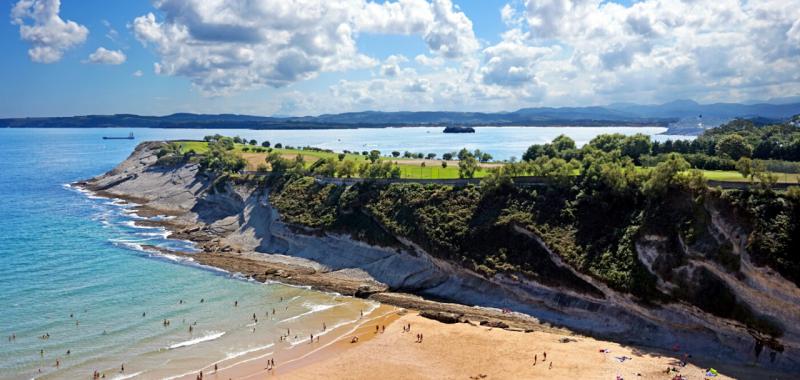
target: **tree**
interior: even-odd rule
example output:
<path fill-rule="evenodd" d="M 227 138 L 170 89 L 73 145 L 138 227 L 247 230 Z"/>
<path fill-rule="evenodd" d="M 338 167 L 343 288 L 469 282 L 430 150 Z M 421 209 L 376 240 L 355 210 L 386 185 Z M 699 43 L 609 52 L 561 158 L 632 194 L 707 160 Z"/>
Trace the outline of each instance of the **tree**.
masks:
<path fill-rule="evenodd" d="M 346 155 L 347 154 L 341 153 L 338 154 L 338 159 L 339 161 L 343 161 L 345 159 Z"/>
<path fill-rule="evenodd" d="M 431 160 L 435 158 L 438 155 L 435 153 L 428 153 L 427 155 L 427 159 Z"/>
<path fill-rule="evenodd" d="M 336 162 L 331 158 L 326 158 L 318 161 L 314 163 L 313 173 L 318 175 L 326 177 L 334 177 L 337 167 Z"/>
<path fill-rule="evenodd" d="M 558 153 L 565 152 L 565 151 L 575 149 L 576 145 L 574 140 L 567 136 L 562 134 L 556 137 L 550 144 L 553 150 Z"/>
<path fill-rule="evenodd" d="M 233 150 L 235 146 L 235 140 L 229 137 L 225 137 L 221 136 L 213 140 L 208 143 L 209 150 L 219 149 L 224 150 Z"/>
<path fill-rule="evenodd" d="M 636 134 L 631 136 L 625 137 L 621 144 L 621 151 L 622 155 L 630 157 L 637 162 L 642 155 L 646 155 L 651 153 L 651 148 L 652 146 L 650 137 L 643 134 Z"/>
<path fill-rule="evenodd" d="M 525 161 L 533 161 L 539 157 L 546 156 L 545 150 L 543 145 L 534 144 L 529 147 L 523 155 L 522 158 Z"/>
<path fill-rule="evenodd" d="M 448 152 L 449 153 L 444 153 L 442 156 L 443 160 L 448 160 L 448 161 L 453 159 L 453 154 Z"/>
<path fill-rule="evenodd" d="M 280 149 L 284 146 L 280 143 L 276 143 L 278 144 L 275 144 L 275 148 L 278 149 Z"/>
<path fill-rule="evenodd" d="M 422 153 L 419 153 L 415 154 L 415 156 L 417 159 L 421 159 L 424 158 L 424 154 Z"/>
<path fill-rule="evenodd" d="M 341 161 L 338 166 L 337 169 L 338 174 L 340 177 L 351 178 L 353 174 L 355 174 L 356 169 L 356 165 L 355 161 L 349 160 Z"/>
<path fill-rule="evenodd" d="M 492 158 L 493 158 L 491 154 L 484 152 L 480 157 L 480 162 L 484 163 L 492 160 Z"/>
<path fill-rule="evenodd" d="M 403 157 L 406 158 L 412 158 L 413 154 L 409 151 L 405 151 L 403 154 Z"/>
<path fill-rule="evenodd" d="M 249 141 L 249 145 L 253 145 L 253 146 L 258 144 L 257 141 L 258 140 L 252 139 Z"/>
<path fill-rule="evenodd" d="M 597 136 L 590 141 L 587 145 L 589 147 L 593 147 L 607 153 L 611 152 L 615 150 L 622 150 L 623 142 L 626 138 L 624 134 L 615 133 L 613 134 L 602 134 Z"/>
<path fill-rule="evenodd" d="M 371 162 L 374 163 L 380 159 L 380 151 L 378 150 L 371 150 L 368 157 Z"/>
<path fill-rule="evenodd" d="M 262 147 L 269 148 L 270 146 L 270 142 L 268 141 L 263 141 L 261 144 Z"/>
<path fill-rule="evenodd" d="M 460 159 L 458 164 L 459 168 L 459 178 L 473 178 L 476 171 L 477 171 L 478 165 L 477 161 L 473 155 L 468 152 L 463 159 Z"/>
<path fill-rule="evenodd" d="M 667 159 L 659 163 L 651 172 L 643 187 L 645 193 L 657 195 L 663 194 L 668 188 L 677 183 L 679 174 L 684 171 L 688 170 L 691 166 L 680 154 L 672 153 L 667 156 Z"/>
<path fill-rule="evenodd" d="M 742 157 L 749 157 L 752 155 L 753 149 L 741 135 L 735 134 L 730 134 L 722 137 L 716 144 L 716 151 L 718 155 L 732 159 L 737 160 Z"/>
<path fill-rule="evenodd" d="M 398 157 L 399 157 L 401 153 L 398 151 L 392 151 L 391 153 L 393 157 L 397 158 Z"/>
<path fill-rule="evenodd" d="M 753 177 L 750 176 L 753 174 L 752 160 L 747 157 L 741 157 L 736 164 L 736 170 L 745 178 L 750 178 L 751 182 L 752 182 Z"/>

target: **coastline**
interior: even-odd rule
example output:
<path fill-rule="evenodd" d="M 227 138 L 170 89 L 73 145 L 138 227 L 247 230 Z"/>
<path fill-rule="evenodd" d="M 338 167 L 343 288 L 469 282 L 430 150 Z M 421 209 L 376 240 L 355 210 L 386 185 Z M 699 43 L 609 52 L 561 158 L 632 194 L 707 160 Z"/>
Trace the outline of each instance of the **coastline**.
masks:
<path fill-rule="evenodd" d="M 683 303 L 670 303 L 658 308 L 648 308 L 580 274 L 582 279 L 600 288 L 601 296 L 504 276 L 486 277 L 430 254 L 414 243 L 396 235 L 400 245 L 371 244 L 345 233 L 323 232 L 287 222 L 270 201 L 271 193 L 255 177 L 224 181 L 201 171 L 198 163 L 186 162 L 174 165 L 158 165 L 156 152 L 163 142 L 140 143 L 131 155 L 110 172 L 74 184 L 98 196 L 131 203 L 126 208 L 132 212 L 138 226 L 164 228 L 169 238 L 193 242 L 193 248 L 179 248 L 171 244 L 136 247 L 191 266 L 221 269 L 239 278 L 262 282 L 275 282 L 365 299 L 420 312 L 423 316 L 444 322 L 486 326 L 520 332 L 543 331 L 570 337 L 590 336 L 600 340 L 634 346 L 644 353 L 679 347 L 679 354 L 693 354 L 697 360 L 722 363 L 727 367 L 747 364 L 760 369 L 764 375 L 783 374 L 778 369 L 752 355 L 752 333 L 740 325 L 709 315 Z M 794 349 L 788 346 L 780 365 L 788 370 L 796 361 L 788 353 Z M 555 265 L 561 265 L 557 257 L 550 257 Z"/>
<path fill-rule="evenodd" d="M 174 251 L 146 245 L 141 248 L 154 253 L 179 256 L 203 267 L 216 268 L 264 283 L 271 281 L 378 301 L 381 305 L 375 310 L 376 316 L 369 316 L 353 325 L 338 326 L 329 341 L 276 354 L 257 352 L 215 372 L 210 365 L 202 369 L 209 378 L 255 379 L 267 376 L 292 379 L 315 379 L 321 376 L 331 379 L 353 379 L 372 378 L 376 372 L 389 379 L 407 378 L 410 369 L 416 378 L 503 378 L 529 372 L 530 378 L 611 378 L 618 375 L 626 378 L 654 378 L 667 376 L 664 368 L 673 367 L 683 376 L 704 377 L 707 368 L 726 368 L 717 378 L 762 378 L 787 379 L 791 378 L 754 366 L 733 366 L 720 360 L 692 357 L 683 368 L 679 353 L 661 351 L 648 347 L 628 346 L 585 336 L 565 328 L 555 327 L 521 313 L 428 300 L 415 295 L 392 292 L 384 285 L 355 271 L 320 271 L 320 265 L 309 260 L 285 255 L 243 251 L 237 247 L 225 244 L 202 224 L 189 222 L 179 217 L 187 213 L 142 205 L 148 200 L 99 190 L 93 191 L 80 183 L 72 184 L 91 195 L 137 205 L 130 210 L 139 217 L 133 222 L 139 226 L 165 228 L 169 238 L 190 241 L 198 246 L 199 252 Z M 550 359 L 560 361 L 553 372 L 544 372 L 544 366 L 537 368 L 530 363 L 530 355 L 536 355 L 535 350 L 550 352 Z M 409 343 L 411 334 L 404 334 L 401 327 L 409 323 L 424 332 L 427 341 L 439 340 L 435 345 Z M 190 380 L 196 378 L 196 373 L 185 373 L 169 379 Z M 277 367 L 270 371 L 265 365 L 267 358 L 275 358 Z M 385 326 L 387 335 L 375 334 L 375 325 Z M 509 350 L 484 350 L 498 345 L 510 346 Z M 353 336 L 359 336 L 358 344 L 350 343 Z M 594 360 L 587 360 L 588 355 L 595 355 Z"/>

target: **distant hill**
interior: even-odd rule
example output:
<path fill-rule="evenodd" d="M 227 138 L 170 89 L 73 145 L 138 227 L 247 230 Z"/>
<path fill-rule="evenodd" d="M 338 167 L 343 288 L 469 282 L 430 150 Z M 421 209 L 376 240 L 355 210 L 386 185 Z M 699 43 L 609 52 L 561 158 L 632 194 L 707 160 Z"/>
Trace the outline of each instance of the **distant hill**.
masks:
<path fill-rule="evenodd" d="M 434 111 L 412 112 L 408 111 L 394 112 L 368 111 L 298 117 L 275 117 L 227 114 L 210 115 L 206 114 L 179 113 L 163 116 L 145 116 L 129 114 L 76 116 L 70 117 L 16 118 L 0 119 L 0 127 L 39 128 L 95 128 L 114 127 L 145 128 L 214 128 L 237 129 L 324 129 L 462 125 L 469 126 L 555 126 L 559 125 L 582 126 L 668 126 L 673 134 L 699 134 L 704 129 L 697 125 L 701 123 L 706 127 L 712 127 L 731 119 L 738 117 L 762 120 L 784 121 L 800 113 L 800 103 L 789 103 L 773 104 L 768 103 L 746 104 L 727 103 L 699 104 L 690 100 L 679 100 L 659 105 L 643 105 L 628 103 L 619 103 L 606 106 L 578 107 L 557 107 L 524 108 L 516 111 L 491 113 Z"/>

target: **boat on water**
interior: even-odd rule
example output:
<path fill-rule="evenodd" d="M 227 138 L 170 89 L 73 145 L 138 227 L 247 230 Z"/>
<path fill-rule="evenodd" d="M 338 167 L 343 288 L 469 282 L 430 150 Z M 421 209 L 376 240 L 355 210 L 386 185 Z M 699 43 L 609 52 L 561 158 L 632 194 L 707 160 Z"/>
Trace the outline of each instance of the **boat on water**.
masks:
<path fill-rule="evenodd" d="M 102 139 L 107 140 L 132 140 L 134 139 L 134 135 L 131 131 L 128 136 L 123 137 L 117 136 L 118 137 L 110 136 L 103 136 Z"/>

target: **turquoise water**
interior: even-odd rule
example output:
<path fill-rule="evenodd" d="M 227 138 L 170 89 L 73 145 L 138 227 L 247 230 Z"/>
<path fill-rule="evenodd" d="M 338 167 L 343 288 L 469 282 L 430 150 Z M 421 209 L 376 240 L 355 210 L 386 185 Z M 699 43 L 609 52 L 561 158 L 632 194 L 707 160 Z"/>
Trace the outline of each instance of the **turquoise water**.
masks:
<path fill-rule="evenodd" d="M 232 274 L 141 251 L 139 243 L 190 250 L 192 244 L 167 239 L 164 230 L 134 227 L 135 216 L 125 206 L 107 199 L 95 198 L 71 188 L 66 184 L 103 173 L 125 159 L 139 141 L 160 139 L 199 138 L 208 134 L 219 133 L 295 145 L 313 145 L 337 150 L 352 149 L 406 150 L 442 153 L 465 147 L 486 150 L 498 158 L 519 157 L 529 144 L 545 142 L 562 133 L 570 134 L 580 145 L 600 133 L 659 133 L 662 129 L 606 128 L 479 128 L 475 135 L 443 135 L 438 128 L 300 131 L 109 129 L 0 129 L 0 334 L 0 379 L 57 378 L 89 378 L 94 369 L 113 374 L 110 378 L 162 378 L 203 368 L 222 359 L 230 362 L 268 355 L 278 350 L 295 347 L 278 339 L 285 327 L 301 337 L 319 332 L 319 325 L 343 326 L 356 320 L 361 310 L 369 311 L 377 305 L 364 301 L 276 284 L 266 285 L 245 281 Z M 126 135 L 130 130 L 136 134 L 137 140 L 101 140 L 102 135 Z M 260 318 L 257 325 L 251 318 L 254 313 Z M 170 326 L 163 327 L 163 319 L 170 319 Z M 116 370 L 125 363 L 126 373 Z M 16 335 L 12 342 L 6 337 Z"/>
<path fill-rule="evenodd" d="M 135 143 L 127 141 L 104 142 L 96 136 L 108 131 L 44 130 L 0 130 L 0 249 L 0 379 L 43 378 L 89 379 L 94 369 L 106 371 L 118 378 L 138 373 L 145 378 L 155 378 L 199 368 L 227 357 L 268 350 L 286 326 L 302 337 L 316 331 L 322 314 L 329 327 L 358 319 L 359 311 L 375 307 L 365 301 L 275 284 L 267 285 L 244 281 L 227 273 L 176 262 L 138 250 L 136 244 L 145 243 L 186 249 L 188 243 L 168 240 L 161 229 L 134 228 L 131 223 L 135 216 L 110 200 L 93 198 L 69 188 L 64 184 L 107 171 L 128 155 Z M 170 371 L 151 373 L 150 369 L 168 367 Z M 116 371 L 123 363 L 127 366 L 124 375 Z M 170 319 L 170 327 L 163 327 L 163 319 Z M 253 324 L 252 313 L 260 319 L 257 325 Z M 7 340 L 12 333 L 17 337 L 12 343 Z M 196 321 L 192 334 L 187 328 Z"/>

